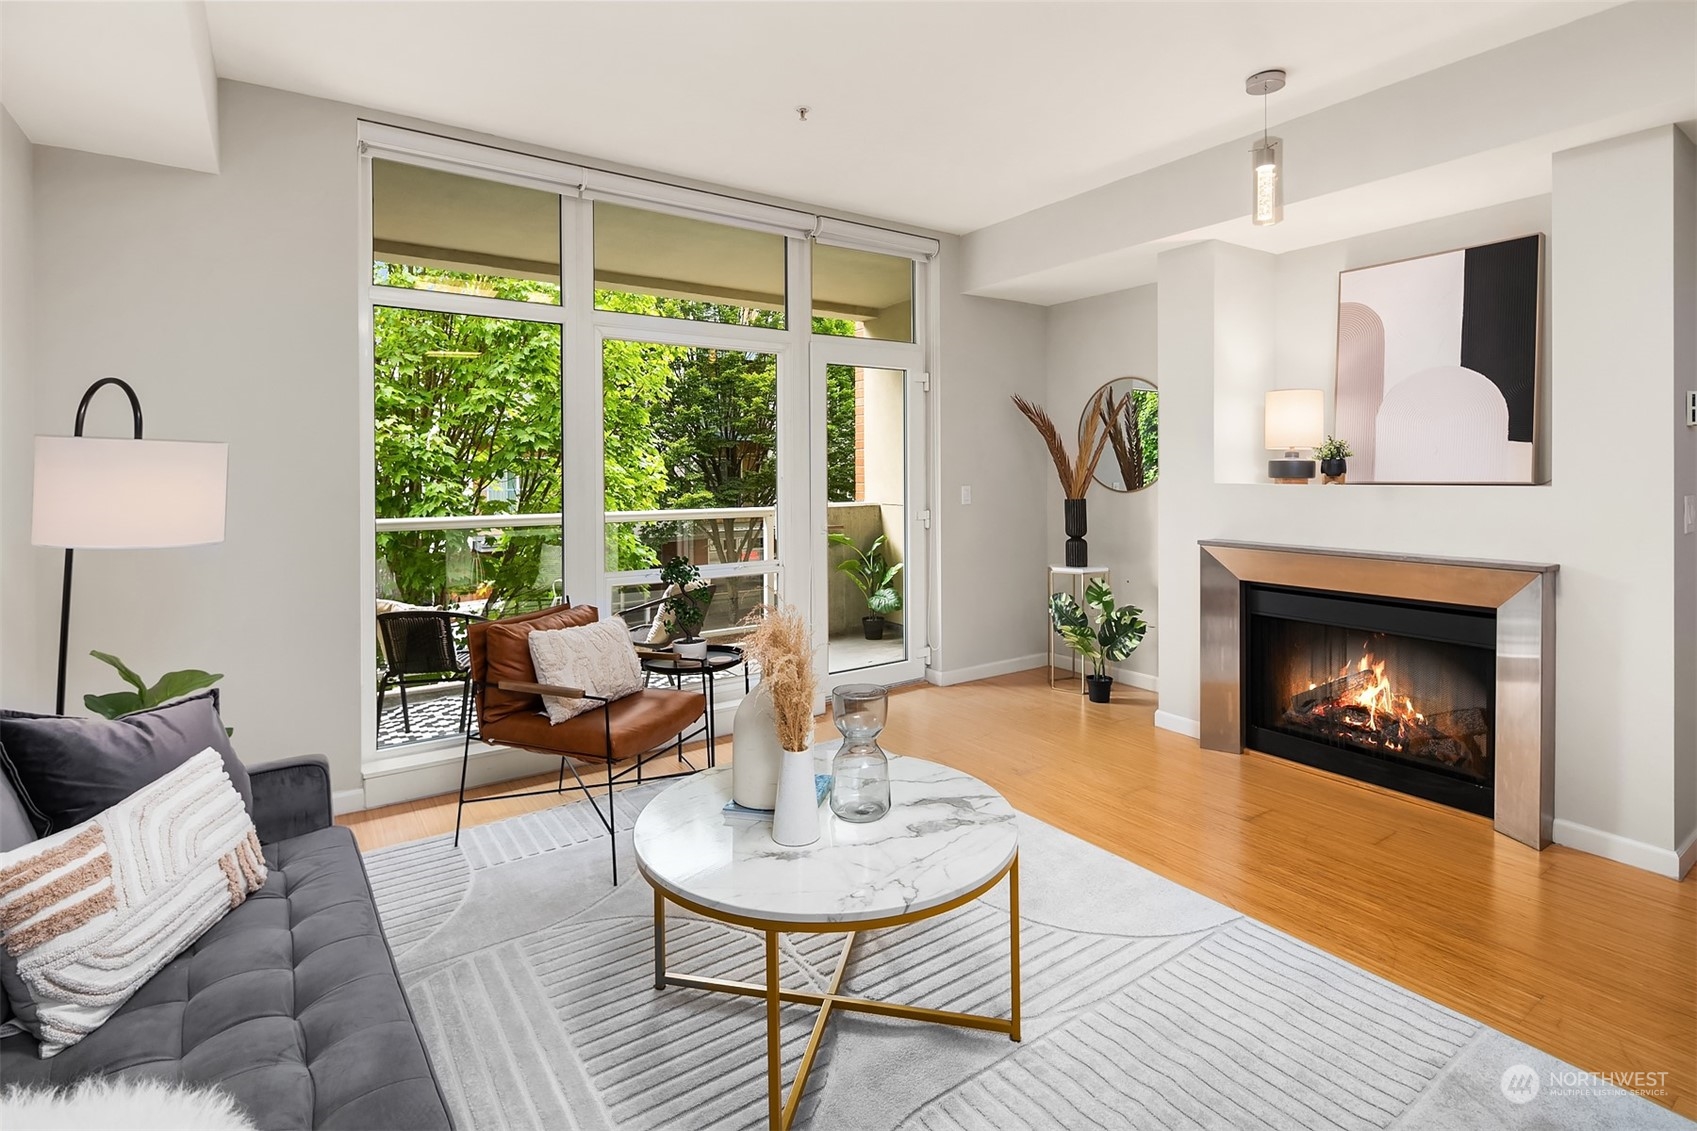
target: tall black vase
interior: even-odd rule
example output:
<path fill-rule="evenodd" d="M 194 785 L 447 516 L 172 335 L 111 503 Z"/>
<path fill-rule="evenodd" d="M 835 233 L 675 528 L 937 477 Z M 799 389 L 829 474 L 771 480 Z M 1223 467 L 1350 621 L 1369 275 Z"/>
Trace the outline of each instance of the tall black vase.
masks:
<path fill-rule="evenodd" d="M 1087 530 L 1086 500 L 1082 498 L 1067 498 L 1063 502 L 1066 536 L 1064 564 L 1069 567 L 1084 567 L 1088 565 L 1088 549 L 1085 537 Z"/>

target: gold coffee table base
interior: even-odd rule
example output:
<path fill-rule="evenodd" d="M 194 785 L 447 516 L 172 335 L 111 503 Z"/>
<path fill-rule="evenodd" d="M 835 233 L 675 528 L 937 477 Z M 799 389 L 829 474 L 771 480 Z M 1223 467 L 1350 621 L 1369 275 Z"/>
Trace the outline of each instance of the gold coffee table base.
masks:
<path fill-rule="evenodd" d="M 762 998 L 766 1000 L 768 1102 L 770 1131 L 786 1131 L 792 1123 L 827 1024 L 834 1011 L 857 1012 L 1004 1033 L 1014 1041 L 1020 1041 L 1020 989 L 1018 852 L 1008 866 L 981 886 L 937 906 L 919 912 L 853 923 L 825 993 L 784 989 L 779 982 L 778 936 L 785 933 L 844 933 L 846 924 L 778 921 L 749 918 L 713 909 L 664 890 L 648 877 L 654 889 L 655 990 L 673 986 Z M 838 993 L 858 933 L 921 921 L 944 913 L 981 897 L 1005 877 L 1009 881 L 1011 1015 L 1006 1019 L 878 1001 Z M 765 940 L 765 985 L 667 972 L 665 964 L 665 904 L 670 901 L 710 919 L 763 931 Z M 820 1010 L 786 1099 L 781 1074 L 780 1003 L 814 1005 Z"/>

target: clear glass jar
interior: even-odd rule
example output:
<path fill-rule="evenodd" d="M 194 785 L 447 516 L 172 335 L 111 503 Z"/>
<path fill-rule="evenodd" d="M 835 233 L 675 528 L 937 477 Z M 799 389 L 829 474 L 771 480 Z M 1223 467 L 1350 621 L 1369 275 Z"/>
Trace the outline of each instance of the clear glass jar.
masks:
<path fill-rule="evenodd" d="M 864 823 L 879 820 L 890 810 L 891 800 L 888 760 L 876 740 L 887 722 L 888 688 L 869 684 L 848 684 L 833 689 L 833 720 L 845 740 L 832 762 L 831 807 L 837 817 L 849 822 Z"/>

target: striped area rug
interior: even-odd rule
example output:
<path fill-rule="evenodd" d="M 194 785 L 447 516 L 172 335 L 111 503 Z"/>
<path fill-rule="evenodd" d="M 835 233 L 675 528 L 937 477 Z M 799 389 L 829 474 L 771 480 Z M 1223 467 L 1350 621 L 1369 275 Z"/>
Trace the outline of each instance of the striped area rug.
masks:
<path fill-rule="evenodd" d="M 833 1018 L 796 1125 L 842 1131 L 1033 1129 L 1319 1128 L 1328 1131 L 1423 1128 L 1654 1128 L 1692 1125 L 1643 1099 L 1605 1086 L 1510 1099 L 1504 1081 L 1516 1070 L 1560 1080 L 1572 1067 L 1033 819 L 1021 817 L 1023 1043 L 992 1034 L 855 1015 Z M 367 868 L 422 1031 L 461 1129 L 756 1129 L 766 1126 L 764 1005 L 757 1000 L 652 986 L 652 893 L 635 873 L 627 829 L 661 784 L 619 794 L 620 886 L 610 885 L 606 834 L 583 801 L 469 830 L 456 850 L 444 836 L 368 854 Z M 852 994 L 996 1015 L 1009 1009 L 1007 902 L 1001 889 L 944 917 L 858 938 L 845 987 Z M 667 956 L 674 970 L 758 982 L 764 969 L 759 935 L 671 909 Z M 823 987 L 838 959 L 843 935 L 786 935 L 782 977 L 792 987 Z M 782 1013 L 786 1080 L 794 1076 L 814 1013 L 796 1005 Z"/>

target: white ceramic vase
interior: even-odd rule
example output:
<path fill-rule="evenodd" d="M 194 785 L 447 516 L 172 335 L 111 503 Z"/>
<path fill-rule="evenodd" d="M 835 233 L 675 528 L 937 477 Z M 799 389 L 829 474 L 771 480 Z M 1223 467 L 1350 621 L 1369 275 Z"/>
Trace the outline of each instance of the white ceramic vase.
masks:
<path fill-rule="evenodd" d="M 770 691 L 763 683 L 744 697 L 735 714 L 732 768 L 732 792 L 735 803 L 746 808 L 770 811 L 774 809 L 778 788 L 779 768 L 783 751 L 776 732 L 776 723 Z"/>
<path fill-rule="evenodd" d="M 792 751 L 782 752 L 772 830 L 773 840 L 782 846 L 799 847 L 813 844 L 820 836 L 820 808 L 815 784 L 814 759 L 810 750 Z"/>

